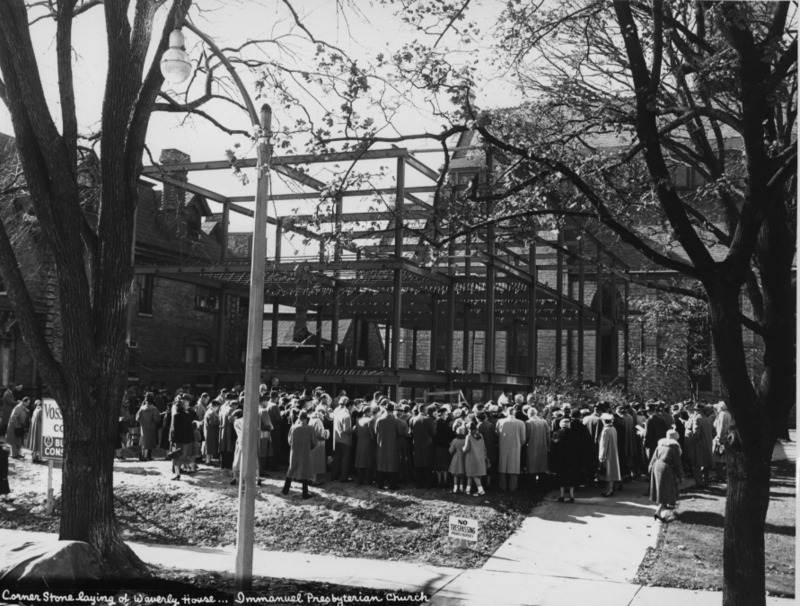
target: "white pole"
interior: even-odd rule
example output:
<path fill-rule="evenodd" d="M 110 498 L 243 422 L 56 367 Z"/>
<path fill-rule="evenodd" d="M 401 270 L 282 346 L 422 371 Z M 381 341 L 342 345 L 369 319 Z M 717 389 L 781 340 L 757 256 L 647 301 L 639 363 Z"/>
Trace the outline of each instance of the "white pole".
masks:
<path fill-rule="evenodd" d="M 271 152 L 269 144 L 271 133 L 271 108 L 266 104 L 261 107 L 260 126 L 257 153 L 257 179 L 256 204 L 251 247 L 252 252 L 248 317 L 248 331 L 244 410 L 242 444 L 242 461 L 240 469 L 235 575 L 235 592 L 252 589 L 253 543 L 254 515 L 256 488 L 255 484 L 258 471 L 257 451 L 259 436 L 259 388 L 261 377 L 261 358 L 263 343 L 264 278 L 266 260 L 266 241 L 267 207 L 270 190 L 270 170 Z"/>

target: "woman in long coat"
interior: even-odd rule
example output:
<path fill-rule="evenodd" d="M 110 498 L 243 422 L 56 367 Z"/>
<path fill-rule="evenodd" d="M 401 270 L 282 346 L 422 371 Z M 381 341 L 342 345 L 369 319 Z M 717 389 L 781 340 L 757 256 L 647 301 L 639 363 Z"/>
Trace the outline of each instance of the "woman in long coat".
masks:
<path fill-rule="evenodd" d="M 415 476 L 416 487 L 425 487 L 429 485 L 431 472 L 434 464 L 434 438 L 436 431 L 435 406 L 431 405 L 426 408 L 421 407 L 418 415 L 414 416 L 409 424 L 413 445 L 413 464 Z"/>
<path fill-rule="evenodd" d="M 716 481 L 725 481 L 725 471 L 726 457 L 725 450 L 727 446 L 728 438 L 732 421 L 731 415 L 727 410 L 727 405 L 723 402 L 719 402 L 717 406 L 718 413 L 713 423 L 715 435 L 712 442 L 713 458 L 714 460 Z"/>
<path fill-rule="evenodd" d="M 179 480 L 181 473 L 181 464 L 191 465 L 195 462 L 192 456 L 193 445 L 195 439 L 193 423 L 193 413 L 188 412 L 188 399 L 181 398 L 172 406 L 172 420 L 169 437 L 170 443 L 174 445 L 176 449 L 180 449 L 180 453 L 172 459 L 172 466 L 174 475 L 171 480 Z"/>
<path fill-rule="evenodd" d="M 27 440 L 27 448 L 32 451 L 32 460 L 36 463 L 42 461 L 42 423 L 41 419 L 42 411 L 42 404 L 41 400 L 36 400 L 34 409 L 31 418 L 30 427 Z"/>
<path fill-rule="evenodd" d="M 27 405 L 29 402 L 29 398 L 25 398 L 19 401 L 13 410 L 9 419 L 8 426 L 5 437 L 6 441 L 11 448 L 12 458 L 17 459 L 23 459 L 21 452 L 21 448 L 23 444 L 25 431 L 28 421 L 28 410 Z"/>
<path fill-rule="evenodd" d="M 158 444 L 158 426 L 161 421 L 161 416 L 154 404 L 154 394 L 148 391 L 145 395 L 141 406 L 136 414 L 136 420 L 139 424 L 141 433 L 140 440 L 140 449 L 141 447 L 140 461 L 152 461 L 152 451 Z"/>
<path fill-rule="evenodd" d="M 219 447 L 222 469 L 232 469 L 233 459 L 237 439 L 233 424 L 232 412 L 238 407 L 237 401 L 229 396 L 221 408 L 219 416 Z"/>
<path fill-rule="evenodd" d="M 282 492 L 284 496 L 288 494 L 292 481 L 296 480 L 302 482 L 302 498 L 306 499 L 314 496 L 308 492 L 308 482 L 314 478 L 314 467 L 312 457 L 312 452 L 317 445 L 317 439 L 315 431 L 308 423 L 309 418 L 307 411 L 303 410 L 299 414 L 297 422 L 292 425 L 289 431 L 288 438 L 290 449 L 290 458 L 289 467 Z"/>
<path fill-rule="evenodd" d="M 547 422 L 538 416 L 538 412 L 534 406 L 529 409 L 529 419 L 525 422 L 526 428 L 526 470 L 528 474 L 533 474 L 537 475 L 547 473 L 548 469 L 548 453 L 550 446 L 551 437 Z"/>
<path fill-rule="evenodd" d="M 218 458 L 219 454 L 219 439 L 220 435 L 219 428 L 219 413 L 220 401 L 216 399 L 211 401 L 204 418 L 204 434 L 206 438 L 202 446 L 202 452 L 206 464 L 210 466 L 212 458 Z"/>
<path fill-rule="evenodd" d="M 455 436 L 450 417 L 450 413 L 447 408 L 443 407 L 439 409 L 438 415 L 435 421 L 435 435 L 433 440 L 434 450 L 434 470 L 437 480 L 437 486 L 449 488 L 448 476 L 448 472 L 450 460 L 449 447 L 452 440 Z"/>
<path fill-rule="evenodd" d="M 313 470 L 313 474 L 312 483 L 317 484 L 321 482 L 321 477 L 325 475 L 327 470 L 326 440 L 329 436 L 329 432 L 325 429 L 323 420 L 326 415 L 326 409 L 322 406 L 318 406 L 314 413 L 310 414 L 309 424 L 314 430 L 317 441 L 317 444 L 312 452 Z"/>
<path fill-rule="evenodd" d="M 681 456 L 682 452 L 678 441 L 679 433 L 674 430 L 668 430 L 667 437 L 659 440 L 649 465 L 649 471 L 651 475 L 650 492 L 650 500 L 657 503 L 658 507 L 654 515 L 655 520 L 666 521 L 661 515 L 665 508 L 675 506 L 678 494 L 678 486 L 683 476 Z"/>
<path fill-rule="evenodd" d="M 357 475 L 357 482 L 360 486 L 365 483 L 371 484 L 374 479 L 374 475 L 376 466 L 376 437 L 374 431 L 374 420 L 372 416 L 372 411 L 370 407 L 365 407 L 360 417 L 357 418 L 355 431 L 356 441 L 356 446 L 354 467 Z"/>
<path fill-rule="evenodd" d="M 604 466 L 603 473 L 599 475 L 599 480 L 607 482 L 607 486 L 605 491 L 601 492 L 601 496 L 609 497 L 614 494 L 613 487 L 615 482 L 621 482 L 621 477 L 620 466 L 618 457 L 617 436 L 616 430 L 613 426 L 613 415 L 605 412 L 601 417 L 603 428 L 600 437 L 598 456 L 600 463 Z"/>
<path fill-rule="evenodd" d="M 553 433 L 550 448 L 550 468 L 556 475 L 560 491 L 559 502 L 565 502 L 565 490 L 569 488 L 569 502 L 574 503 L 574 487 L 580 483 L 585 446 L 581 444 L 582 434 L 578 431 L 573 431 L 572 427 L 573 423 L 570 419 L 562 418 L 559 423 L 559 428 Z M 579 425 L 585 430 L 580 420 L 576 420 L 574 424 Z"/>

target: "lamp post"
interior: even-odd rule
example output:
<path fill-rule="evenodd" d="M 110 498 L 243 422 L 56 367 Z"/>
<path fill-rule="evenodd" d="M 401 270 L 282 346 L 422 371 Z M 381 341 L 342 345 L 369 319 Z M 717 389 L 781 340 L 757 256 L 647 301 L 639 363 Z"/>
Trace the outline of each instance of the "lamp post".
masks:
<path fill-rule="evenodd" d="M 271 191 L 270 176 L 271 149 L 269 142 L 271 135 L 271 108 L 265 103 L 258 114 L 248 93 L 233 66 L 210 38 L 188 22 L 184 25 L 201 38 L 227 69 L 238 88 L 246 106 L 257 137 L 257 174 L 254 223 L 252 235 L 252 248 L 248 318 L 248 330 L 245 381 L 245 395 L 242 443 L 242 463 L 240 468 L 235 575 L 235 591 L 252 589 L 253 537 L 257 467 L 257 448 L 259 436 L 259 420 L 258 413 L 263 331 L 264 277 L 266 258 L 267 201 Z M 191 73 L 191 64 L 183 45 L 183 36 L 179 30 L 174 30 L 170 36 L 170 48 L 164 53 L 161 64 L 162 73 L 170 83 L 177 84 L 186 80 Z"/>

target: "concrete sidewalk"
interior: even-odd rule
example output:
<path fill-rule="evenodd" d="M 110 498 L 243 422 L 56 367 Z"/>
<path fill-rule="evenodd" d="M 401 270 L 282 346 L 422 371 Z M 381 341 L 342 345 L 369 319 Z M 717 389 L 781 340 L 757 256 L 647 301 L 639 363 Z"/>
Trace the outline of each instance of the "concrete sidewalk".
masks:
<path fill-rule="evenodd" d="M 715 606 L 721 603 L 721 593 L 642 586 L 631 582 L 648 547 L 655 545 L 659 529 L 652 517 L 654 507 L 644 495 L 647 483 L 634 481 L 610 498 L 599 497 L 596 490 L 579 492 L 574 504 L 558 503 L 553 493 L 547 496 L 522 525 L 478 571 L 388 561 L 259 550 L 254 550 L 254 576 L 325 582 L 351 587 L 422 592 L 432 597 L 429 603 L 441 606 L 525 605 L 538 606 L 675 606 Z M 233 548 L 212 548 L 128 543 L 143 560 L 157 567 L 233 573 L 234 568 Z M 0 529 L 0 544 L 7 549 L 23 541 L 57 541 L 56 535 Z M 776 445 L 775 458 L 796 462 L 796 441 L 792 431 L 792 442 Z M 769 606 L 787 606 L 796 602 L 790 599 L 767 598 Z"/>

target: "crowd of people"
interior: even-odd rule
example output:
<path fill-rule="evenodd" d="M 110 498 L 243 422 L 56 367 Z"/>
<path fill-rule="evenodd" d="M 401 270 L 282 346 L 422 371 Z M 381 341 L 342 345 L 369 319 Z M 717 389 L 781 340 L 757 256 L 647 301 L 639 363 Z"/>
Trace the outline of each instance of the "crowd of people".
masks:
<path fill-rule="evenodd" d="M 650 499 L 659 505 L 654 517 L 665 521 L 665 511 L 675 506 L 680 480 L 690 474 L 699 488 L 707 485 L 713 473 L 722 482 L 731 418 L 723 401 L 713 406 L 687 401 L 668 406 L 660 401 L 611 403 L 551 395 L 501 393 L 497 400 L 474 404 L 424 403 L 404 398 L 394 403 L 380 390 L 366 397 L 351 399 L 343 389 L 334 398 L 321 388 L 291 392 L 261 386 L 259 394 L 258 485 L 269 472 L 285 473 L 284 495 L 299 481 L 304 499 L 313 496 L 308 487 L 330 482 L 352 482 L 393 490 L 403 484 L 481 496 L 489 489 L 510 492 L 559 487 L 559 502 L 574 502 L 576 488 L 600 486 L 602 496 L 608 497 L 630 480 L 650 479 Z M 227 470 L 234 485 L 240 474 L 244 395 L 240 384 L 212 396 L 206 392 L 196 398 L 181 388 L 170 399 L 164 389 L 146 388 L 139 399 L 135 390 L 127 392 L 120 417 L 117 456 L 121 458 L 133 448 L 141 461 L 151 461 L 159 448 L 171 462 L 172 480 L 197 472 L 199 463 Z M 41 437 L 37 444 L 36 415 L 41 403 L 32 406 L 28 398 L 15 399 L 13 386 L 4 393 L 0 430 L 16 459 L 26 436 L 35 461 L 41 456 Z"/>
<path fill-rule="evenodd" d="M 716 480 L 723 480 L 724 452 L 732 420 L 723 402 L 710 406 L 687 401 L 670 406 L 658 401 L 624 403 L 590 402 L 551 395 L 502 393 L 496 401 L 474 404 L 422 403 L 406 399 L 393 402 L 381 392 L 352 400 L 344 390 L 334 397 L 320 388 L 293 392 L 279 391 L 262 384 L 259 395 L 258 478 L 272 471 L 286 472 L 284 494 L 298 481 L 305 499 L 313 496 L 308 488 L 329 481 L 375 484 L 379 488 L 395 489 L 402 484 L 443 489 L 459 494 L 483 495 L 488 488 L 509 492 L 542 489 L 554 484 L 559 488 L 559 502 L 574 502 L 576 487 L 601 486 L 601 496 L 611 496 L 629 480 L 650 478 L 652 500 L 659 504 L 657 518 L 676 503 L 678 482 L 690 474 L 700 488 L 707 485 L 713 471 Z M 236 483 L 240 464 L 243 394 L 237 387 L 221 391 L 215 398 L 204 392 L 198 399 L 179 389 L 171 406 L 158 410 L 155 391 L 147 391 L 135 415 L 141 459 L 152 459 L 153 449 L 160 445 L 172 460 L 173 479 L 196 472 L 198 462 L 231 471 L 231 483 Z"/>

